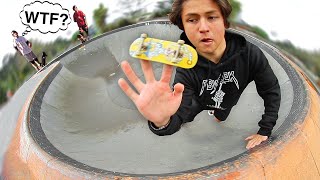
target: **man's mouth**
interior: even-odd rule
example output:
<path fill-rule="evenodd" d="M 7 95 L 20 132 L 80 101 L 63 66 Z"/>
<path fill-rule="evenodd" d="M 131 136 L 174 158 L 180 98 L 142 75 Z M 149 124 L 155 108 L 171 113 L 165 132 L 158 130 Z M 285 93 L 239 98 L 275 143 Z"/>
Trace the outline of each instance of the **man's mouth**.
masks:
<path fill-rule="evenodd" d="M 209 38 L 205 38 L 201 39 L 201 42 L 207 44 L 209 44 L 213 42 L 213 39 Z"/>
<path fill-rule="evenodd" d="M 213 41 L 213 39 L 207 38 L 203 38 L 203 40 L 202 38 L 200 42 L 204 44 L 205 45 L 211 45 Z"/>

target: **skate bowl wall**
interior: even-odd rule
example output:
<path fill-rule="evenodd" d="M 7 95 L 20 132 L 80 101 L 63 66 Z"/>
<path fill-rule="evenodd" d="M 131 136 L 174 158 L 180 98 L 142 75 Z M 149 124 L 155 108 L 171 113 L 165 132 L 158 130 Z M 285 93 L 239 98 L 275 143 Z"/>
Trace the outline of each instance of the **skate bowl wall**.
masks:
<path fill-rule="evenodd" d="M 124 76 L 119 65 L 121 61 L 128 60 L 139 77 L 143 77 L 139 61 L 130 57 L 128 51 L 130 44 L 143 33 L 155 38 L 177 41 L 181 31 L 166 21 L 152 21 L 122 28 L 95 38 L 86 43 L 84 48 L 76 47 L 68 51 L 49 64 L 47 70 L 40 73 L 37 84 L 26 100 L 18 118 L 18 123 L 14 136 L 4 159 L 3 177 L 16 178 L 18 174 L 37 179 L 81 179 L 128 178 L 147 179 L 151 178 L 172 179 L 199 179 L 203 178 L 220 179 L 284 179 L 319 178 L 318 166 L 320 162 L 319 123 L 320 118 L 319 95 L 313 85 L 299 68 L 274 47 L 250 35 L 238 30 L 230 29 L 230 31 L 241 34 L 249 41 L 258 46 L 266 56 L 279 81 L 282 97 L 278 120 L 271 138 L 260 146 L 249 151 L 245 149 L 245 138 L 258 131 L 258 123 L 264 110 L 263 101 L 256 92 L 254 83 L 250 83 L 226 121 L 222 123 L 216 123 L 206 111 L 201 112 L 192 123 L 187 123 L 174 135 L 161 137 L 153 134 L 149 129 L 145 119 L 139 114 L 134 105 L 125 95 L 117 85 L 117 80 Z M 162 68 L 161 64 L 153 63 L 155 75 L 159 79 Z"/>

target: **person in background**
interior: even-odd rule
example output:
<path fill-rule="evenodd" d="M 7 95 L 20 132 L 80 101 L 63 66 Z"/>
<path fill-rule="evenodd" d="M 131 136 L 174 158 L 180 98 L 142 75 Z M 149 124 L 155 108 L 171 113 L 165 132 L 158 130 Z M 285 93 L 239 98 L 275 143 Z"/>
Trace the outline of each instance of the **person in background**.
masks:
<path fill-rule="evenodd" d="M 85 14 L 80 10 L 78 9 L 76 5 L 74 5 L 73 8 L 74 12 L 73 17 L 74 22 L 76 22 L 78 26 L 79 30 L 79 32 L 78 39 L 81 40 L 82 43 L 83 41 L 88 39 L 89 38 L 89 34 L 88 27 Z M 83 33 L 85 32 L 86 34 Z"/>
<path fill-rule="evenodd" d="M 13 30 L 11 33 L 14 39 L 13 40 L 13 45 L 16 50 L 27 59 L 28 62 L 38 71 L 40 70 L 43 65 L 40 63 L 37 57 L 33 52 L 31 48 L 32 44 L 22 36 L 19 36 L 17 31 Z"/>

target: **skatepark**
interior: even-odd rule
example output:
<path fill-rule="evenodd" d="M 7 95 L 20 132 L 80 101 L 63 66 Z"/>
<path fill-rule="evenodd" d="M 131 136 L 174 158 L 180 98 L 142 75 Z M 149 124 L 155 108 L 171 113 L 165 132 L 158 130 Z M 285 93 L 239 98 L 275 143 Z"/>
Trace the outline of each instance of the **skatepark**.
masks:
<path fill-rule="evenodd" d="M 85 43 L 85 48 L 74 47 L 52 61 L 41 71 L 26 81 L 0 113 L 0 122 L 1 142 L 4 146 L 0 148 L 2 177 L 10 179 L 18 179 L 24 177 L 28 179 L 178 179 L 318 179 L 320 175 L 318 168 L 320 164 L 320 110 L 319 92 L 302 69 L 275 47 L 243 31 L 233 29 L 229 30 L 243 35 L 246 39 L 259 47 L 266 56 L 279 81 L 282 96 L 278 120 L 271 138 L 260 146 L 249 151 L 245 147 L 245 138 L 258 130 L 258 123 L 264 110 L 263 101 L 256 92 L 254 82 L 249 85 L 225 122 L 216 123 L 206 110 L 201 112 L 192 123 L 185 124 L 175 135 L 162 137 L 155 135 L 150 131 L 146 121 L 139 113 L 132 102 L 122 91 L 117 83 L 118 79 L 126 77 L 118 64 L 127 59 L 140 78 L 143 76 L 139 61 L 129 56 L 128 50 L 131 43 L 143 33 L 147 33 L 149 37 L 177 41 L 181 32 L 178 28 L 165 21 L 151 21 L 121 28 L 99 36 Z M 159 80 L 163 64 L 153 63 L 155 75 Z"/>

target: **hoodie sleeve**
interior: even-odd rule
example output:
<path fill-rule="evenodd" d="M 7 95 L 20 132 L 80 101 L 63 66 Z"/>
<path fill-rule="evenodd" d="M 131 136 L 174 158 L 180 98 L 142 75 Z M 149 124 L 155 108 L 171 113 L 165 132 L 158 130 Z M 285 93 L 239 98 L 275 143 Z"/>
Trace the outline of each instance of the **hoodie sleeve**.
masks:
<path fill-rule="evenodd" d="M 178 83 L 182 83 L 185 87 L 184 90 L 181 104 L 177 112 L 170 118 L 170 122 L 165 128 L 159 129 L 151 122 L 149 120 L 148 124 L 151 131 L 159 136 L 170 135 L 178 131 L 183 123 L 190 122 L 194 120 L 194 118 L 201 110 L 199 103 L 193 98 L 194 96 L 194 87 L 190 81 L 191 77 L 187 70 L 177 68 L 177 71 L 175 77 L 174 84 Z"/>
<path fill-rule="evenodd" d="M 260 127 L 258 134 L 266 136 L 270 136 L 273 128 L 275 125 L 278 118 L 278 113 L 280 105 L 281 97 L 280 88 L 278 80 L 270 66 L 267 59 L 261 50 L 257 46 L 252 45 L 249 49 L 249 57 L 252 65 L 253 79 L 255 82 L 258 94 L 261 96 L 264 101 L 264 105 L 265 109 L 261 119 L 258 124 Z"/>

